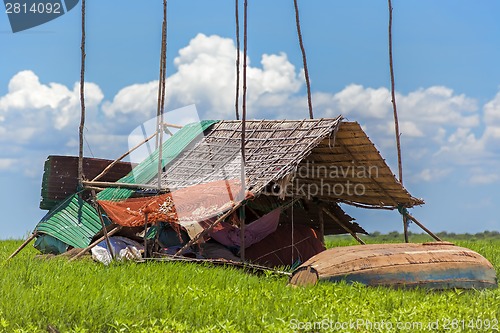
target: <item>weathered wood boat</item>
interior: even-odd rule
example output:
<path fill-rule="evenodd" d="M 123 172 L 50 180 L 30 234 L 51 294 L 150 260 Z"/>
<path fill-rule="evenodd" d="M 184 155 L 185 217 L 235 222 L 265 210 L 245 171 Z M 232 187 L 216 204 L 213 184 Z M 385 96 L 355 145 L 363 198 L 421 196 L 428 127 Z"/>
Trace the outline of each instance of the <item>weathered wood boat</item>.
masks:
<path fill-rule="evenodd" d="M 361 245 L 333 248 L 319 253 L 305 262 L 293 272 L 290 283 L 294 285 L 305 285 L 314 284 L 321 280 L 335 282 L 343 280 L 350 282 L 358 282 L 372 286 L 382 286 L 410 288 L 418 287 L 433 289 L 447 289 L 451 288 L 470 289 L 497 288 L 496 272 L 490 262 L 478 253 L 466 248 L 460 247 L 447 242 L 434 242 L 421 244 L 404 243 L 400 244 L 383 244 Z"/>

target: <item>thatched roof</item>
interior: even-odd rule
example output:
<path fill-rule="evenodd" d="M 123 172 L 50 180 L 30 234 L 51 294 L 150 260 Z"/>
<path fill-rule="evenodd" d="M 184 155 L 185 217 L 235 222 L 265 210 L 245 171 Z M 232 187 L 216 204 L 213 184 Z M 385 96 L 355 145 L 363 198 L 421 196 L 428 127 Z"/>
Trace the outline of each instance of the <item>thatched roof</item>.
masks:
<path fill-rule="evenodd" d="M 366 135 L 357 122 L 342 122 L 342 116 L 332 119 L 282 120 L 255 120 L 246 122 L 245 169 L 246 187 L 257 195 L 265 193 L 282 197 L 300 197 L 335 202 L 339 201 L 372 207 L 395 208 L 399 205 L 410 207 L 424 202 L 412 197 L 396 179 L 376 148 Z M 204 135 L 196 139 L 174 160 L 166 165 L 162 177 L 162 186 L 174 189 L 221 179 L 241 179 L 241 141 L 242 125 L 241 121 L 220 121 L 205 131 Z M 158 183 L 156 177 L 149 184 Z"/>

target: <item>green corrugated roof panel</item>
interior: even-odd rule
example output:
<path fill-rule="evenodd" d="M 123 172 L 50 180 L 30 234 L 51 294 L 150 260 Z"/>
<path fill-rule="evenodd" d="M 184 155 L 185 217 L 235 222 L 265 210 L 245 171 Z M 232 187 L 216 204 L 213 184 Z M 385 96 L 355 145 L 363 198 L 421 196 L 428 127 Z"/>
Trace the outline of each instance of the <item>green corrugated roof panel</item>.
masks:
<path fill-rule="evenodd" d="M 162 162 L 162 166 L 165 166 L 178 156 L 193 140 L 218 121 L 214 120 L 205 120 L 200 122 L 189 124 L 185 126 L 163 143 Z M 158 164 L 159 150 L 157 150 L 132 170 L 132 172 L 117 181 L 130 184 L 144 184 L 152 180 L 158 174 Z M 108 188 L 97 194 L 97 200 L 122 200 L 128 198 L 132 195 L 133 190 L 121 188 Z"/>
<path fill-rule="evenodd" d="M 35 232 L 47 234 L 67 244 L 76 248 L 83 248 L 89 245 L 93 236 L 101 230 L 101 222 L 97 211 L 89 204 L 84 201 L 78 194 L 74 194 L 62 202 L 48 213 L 38 224 L 35 229 Z"/>

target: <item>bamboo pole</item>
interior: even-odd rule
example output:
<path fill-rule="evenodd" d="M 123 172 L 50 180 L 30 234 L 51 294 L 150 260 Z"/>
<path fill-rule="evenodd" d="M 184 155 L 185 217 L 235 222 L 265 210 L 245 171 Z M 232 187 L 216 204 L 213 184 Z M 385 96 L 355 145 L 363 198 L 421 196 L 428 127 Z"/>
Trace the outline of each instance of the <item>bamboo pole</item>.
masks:
<path fill-rule="evenodd" d="M 179 129 L 183 128 L 183 126 L 175 124 L 168 123 L 164 122 L 163 124 L 164 126 L 174 128 Z"/>
<path fill-rule="evenodd" d="M 404 231 L 404 235 L 405 243 L 409 243 L 408 226 L 408 219 L 404 214 L 403 217 L 403 221 Z"/>
<path fill-rule="evenodd" d="M 144 227 L 144 234 L 143 238 L 144 248 L 143 258 L 147 258 L 148 256 L 147 239 L 148 221 L 148 213 L 144 213 L 144 218 L 145 222 Z"/>
<path fill-rule="evenodd" d="M 29 244 L 32 240 L 38 236 L 38 234 L 36 233 L 34 233 L 28 237 L 14 253 L 13 253 L 6 259 L 8 260 L 12 259 L 14 257 Z"/>
<path fill-rule="evenodd" d="M 426 232 L 433 238 L 437 241 L 443 241 L 438 236 L 433 233 L 428 229 L 414 217 L 411 214 L 407 213 L 406 212 L 405 216 L 416 224 L 423 230 Z"/>
<path fill-rule="evenodd" d="M 321 241 L 323 245 L 325 245 L 324 234 L 324 214 L 323 210 L 320 210 L 319 214 L 320 228 L 320 241 Z"/>
<path fill-rule="evenodd" d="M 165 91 L 166 71 L 166 59 L 167 37 L 167 1 L 163 0 L 163 14 L 162 33 L 161 48 L 160 65 L 161 67 L 160 72 L 160 76 L 158 93 L 157 128 L 158 134 L 157 138 L 158 160 L 157 188 L 160 190 L 161 186 L 163 163 L 163 140 L 164 128 L 163 124 L 164 120 Z"/>
<path fill-rule="evenodd" d="M 104 240 L 105 240 L 106 236 L 104 234 L 103 236 L 99 238 L 99 239 L 92 243 L 87 247 L 83 249 L 69 260 L 70 262 L 79 258 L 98 244 Z M 110 237 L 115 234 L 122 229 L 122 226 L 117 226 L 107 233 L 108 237 Z"/>
<path fill-rule="evenodd" d="M 90 181 L 83 181 L 83 185 L 85 186 L 102 187 L 114 187 L 119 188 L 140 189 L 157 189 L 159 188 L 155 185 L 141 184 L 133 184 L 117 182 L 110 182 Z M 168 188 L 163 190 L 168 191 Z"/>
<path fill-rule="evenodd" d="M 79 129 L 79 147 L 78 170 L 78 181 L 79 187 L 83 187 L 83 181 L 84 177 L 83 168 L 83 154 L 84 138 L 85 116 L 85 57 L 86 59 L 85 49 L 85 0 L 82 0 L 81 15 L 81 62 L 80 85 L 80 99 L 81 113 Z"/>
<path fill-rule="evenodd" d="M 239 0 L 235 0 L 235 15 L 236 37 L 236 76 L 235 99 L 235 108 L 236 120 L 240 120 L 239 111 L 239 95 L 240 73 L 240 45 L 239 12 Z"/>
<path fill-rule="evenodd" d="M 94 208 L 98 214 L 101 225 L 106 241 L 106 243 L 110 252 L 112 259 L 115 259 L 115 254 L 113 248 L 109 239 L 109 237 L 104 220 L 100 211 L 99 205 L 98 204 L 96 200 L 96 195 L 95 190 L 92 190 L 91 193 L 92 197 L 92 201 Z"/>
<path fill-rule="evenodd" d="M 245 206 L 241 206 L 243 207 L 240 207 L 240 211 L 243 210 L 240 215 L 240 257 L 243 262 L 245 261 L 245 223 L 246 217 L 244 209 L 245 209 Z"/>
<path fill-rule="evenodd" d="M 155 137 L 157 133 L 156 132 L 150 136 L 119 157 L 116 159 L 110 164 L 98 175 L 92 179 L 92 182 L 96 181 L 105 175 L 110 169 L 124 158 L 126 157 L 141 146 L 146 143 L 154 137 Z"/>
<path fill-rule="evenodd" d="M 298 1 L 294 0 L 295 17 L 296 21 L 296 26 L 298 37 L 300 48 L 301 50 L 304 69 L 304 74 L 306 83 L 307 93 L 308 106 L 310 119 L 314 119 L 311 92 L 311 88 L 308 69 L 307 62 L 306 52 L 304 47 L 302 35 L 300 23 L 300 18 L 299 14 Z"/>
<path fill-rule="evenodd" d="M 360 243 L 360 244 L 365 245 L 365 242 L 359 238 L 356 234 L 356 233 L 351 230 L 342 222 L 334 215 L 330 212 L 324 207 L 321 209 L 332 219 L 346 231 L 355 239 Z"/>

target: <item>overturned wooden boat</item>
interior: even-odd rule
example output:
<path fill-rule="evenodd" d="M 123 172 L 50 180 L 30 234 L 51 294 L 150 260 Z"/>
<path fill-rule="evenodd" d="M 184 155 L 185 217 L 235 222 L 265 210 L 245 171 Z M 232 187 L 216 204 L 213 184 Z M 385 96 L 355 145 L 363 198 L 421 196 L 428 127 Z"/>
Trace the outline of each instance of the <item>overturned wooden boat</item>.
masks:
<path fill-rule="evenodd" d="M 488 260 L 476 252 L 447 242 L 432 242 L 434 243 L 414 244 L 410 243 L 396 244 L 383 244 L 361 245 L 333 248 L 322 252 L 314 256 L 305 262 L 293 272 L 290 283 L 294 285 L 308 285 L 323 281 L 337 282 L 343 280 L 350 282 L 358 282 L 372 286 L 382 286 L 412 288 L 417 287 L 433 289 L 447 289 L 451 288 L 472 289 L 497 288 L 497 281 L 495 269 Z"/>

